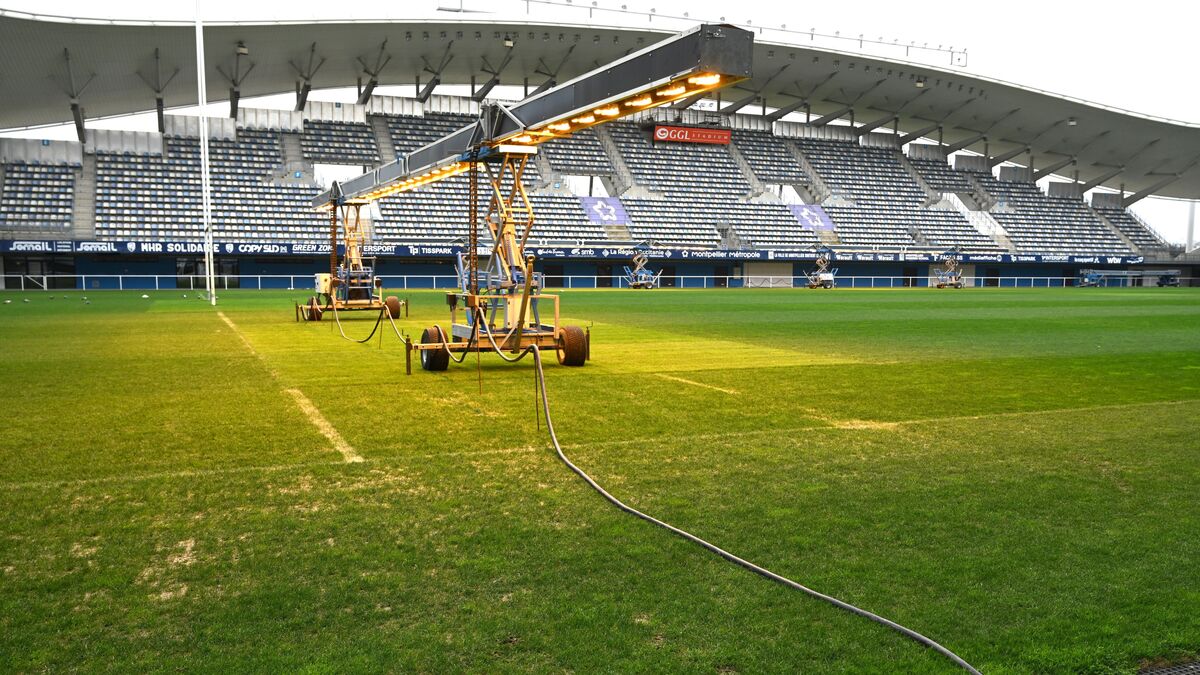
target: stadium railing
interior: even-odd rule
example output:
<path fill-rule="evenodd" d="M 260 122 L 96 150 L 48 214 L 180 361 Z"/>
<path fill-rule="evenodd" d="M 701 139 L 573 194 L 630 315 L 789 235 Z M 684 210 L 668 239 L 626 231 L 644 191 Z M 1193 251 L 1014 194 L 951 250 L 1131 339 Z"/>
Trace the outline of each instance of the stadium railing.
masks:
<path fill-rule="evenodd" d="M 157 290 L 204 290 L 205 277 L 190 275 L 27 275 L 7 274 L 0 277 L 0 291 L 40 291 Z M 800 288 L 808 285 L 806 276 L 768 276 L 744 277 L 709 275 L 677 275 L 660 279 L 663 287 L 694 289 L 729 288 Z M 288 290 L 309 291 L 313 284 L 313 274 L 282 275 L 217 275 L 217 288 L 224 290 Z M 1041 288 L 1071 287 L 1080 285 L 1076 276 L 963 276 L 964 287 Z M 837 275 L 836 284 L 839 288 L 924 288 L 936 285 L 935 277 L 894 275 L 888 276 L 865 276 Z M 396 290 L 457 289 L 458 277 L 454 275 L 380 275 L 386 288 Z M 624 278 L 619 276 L 566 275 L 543 277 L 546 289 L 628 288 Z M 1106 287 L 1154 287 L 1157 280 L 1153 275 L 1142 278 L 1108 278 L 1102 285 Z M 1200 277 L 1179 277 L 1179 286 L 1200 286 Z"/>

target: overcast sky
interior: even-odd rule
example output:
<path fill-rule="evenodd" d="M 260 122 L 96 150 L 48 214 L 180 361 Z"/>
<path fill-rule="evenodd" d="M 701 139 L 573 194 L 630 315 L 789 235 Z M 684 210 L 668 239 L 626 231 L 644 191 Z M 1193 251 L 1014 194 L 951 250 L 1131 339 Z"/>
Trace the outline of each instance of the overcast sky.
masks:
<path fill-rule="evenodd" d="M 733 15 L 729 3 L 710 0 L 595 0 L 600 8 L 627 5 L 629 9 L 693 17 L 761 26 L 777 26 L 854 36 L 967 47 L 969 61 L 964 71 L 1146 114 L 1200 124 L 1200 91 L 1190 76 L 1196 64 L 1195 40 L 1200 12 L 1189 3 L 1151 0 L 1117 6 L 1106 3 L 1009 1 L 985 3 L 939 0 L 922 3 L 885 2 L 866 0 L 855 3 L 787 3 L 765 0 L 740 0 Z M 335 3 L 307 0 L 261 3 L 228 0 L 204 0 L 202 10 L 206 20 L 393 19 L 447 16 L 438 6 L 477 9 L 501 6 L 523 14 L 525 4 L 508 0 L 422 0 L 385 3 Z M 113 2 L 0 0 L 5 9 L 37 13 L 107 18 L 191 20 L 195 10 L 192 2 L 131 1 Z M 1179 203 L 1142 204 L 1137 210 L 1173 239 L 1183 240 L 1188 210 Z M 533 4 L 531 19 L 568 18 L 586 22 L 586 13 L 576 10 L 562 12 Z M 610 14 L 597 13 L 596 23 L 631 23 Z M 588 5 L 592 0 L 575 0 L 576 5 Z M 932 56 L 922 60 L 943 66 Z"/>

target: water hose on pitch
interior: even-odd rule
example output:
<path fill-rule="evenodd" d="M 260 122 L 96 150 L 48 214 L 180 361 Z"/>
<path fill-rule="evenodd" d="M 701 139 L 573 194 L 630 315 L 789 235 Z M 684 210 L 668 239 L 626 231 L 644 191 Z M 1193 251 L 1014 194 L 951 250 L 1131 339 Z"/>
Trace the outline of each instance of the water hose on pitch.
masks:
<path fill-rule="evenodd" d="M 338 313 L 336 303 L 332 303 L 330 306 L 332 310 L 337 327 L 342 338 L 354 342 L 362 344 L 368 342 L 375 334 L 381 325 L 384 314 L 388 312 L 387 307 L 381 307 L 379 315 L 370 333 L 364 338 L 360 340 L 348 337 L 345 333 Z M 391 319 L 390 314 L 388 314 L 388 318 Z M 393 322 L 393 329 L 395 327 Z"/>
<path fill-rule="evenodd" d="M 522 356 L 532 351 L 540 389 L 541 403 L 545 415 L 548 433 L 558 458 L 569 468 L 605 499 L 622 511 L 658 526 L 702 547 L 728 561 L 766 578 L 807 594 L 842 609 L 866 618 L 893 630 L 944 656 L 971 675 L 980 675 L 979 671 L 955 653 L 933 640 L 913 630 L 888 619 L 831 596 L 819 592 L 750 562 L 688 532 L 640 511 L 624 503 L 607 491 L 565 455 L 555 433 L 545 385 L 544 373 L 540 350 L 535 344 L 524 349 Z"/>
<path fill-rule="evenodd" d="M 554 428 L 546 389 L 541 351 L 537 345 L 526 346 L 516 357 L 505 354 L 497 343 L 483 312 L 477 309 L 476 326 L 482 325 L 491 347 L 506 362 L 515 363 L 531 353 L 534 359 L 536 379 L 550 439 L 558 457 L 564 464 L 604 498 L 620 510 L 667 530 L 749 571 L 887 627 L 942 655 L 967 672 L 973 675 L 980 675 L 979 671 L 952 651 L 933 640 L 907 627 L 829 595 L 817 591 L 737 556 L 699 537 L 629 506 L 611 494 L 566 456 L 557 438 Z M 384 307 L 370 335 L 362 340 L 354 340 L 342 333 L 342 338 L 363 344 L 373 336 L 386 315 L 397 337 L 404 339 Z M 443 348 L 454 357 L 439 327 Z M 340 332 L 341 326 L 335 307 L 334 315 Z M 464 351 L 456 362 L 461 362 L 468 352 Z M 468 344 L 474 343 L 477 338 L 473 338 Z"/>

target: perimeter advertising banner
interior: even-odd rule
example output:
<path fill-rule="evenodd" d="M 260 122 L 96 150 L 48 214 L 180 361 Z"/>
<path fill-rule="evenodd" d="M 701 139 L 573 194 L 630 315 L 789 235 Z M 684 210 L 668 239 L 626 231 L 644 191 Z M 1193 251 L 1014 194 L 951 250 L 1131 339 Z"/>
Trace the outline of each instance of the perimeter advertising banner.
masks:
<path fill-rule="evenodd" d="M 654 129 L 653 139 L 657 142 L 675 142 L 728 145 L 731 141 L 731 131 L 727 129 L 669 126 L 657 125 Z"/>
<path fill-rule="evenodd" d="M 203 255 L 203 242 L 87 241 L 55 240 L 0 240 L 0 253 L 22 254 L 145 255 Z M 651 259 L 670 259 L 700 262 L 741 261 L 808 261 L 818 257 L 813 249 L 758 249 L 750 250 L 653 248 L 646 252 Z M 1047 255 L 996 253 L 964 253 L 960 259 L 965 263 L 1056 263 L 1117 266 L 1142 264 L 1143 256 L 1114 255 L 1106 256 Z M 331 250 L 328 243 L 218 243 L 214 245 L 216 255 L 289 256 L 327 256 Z M 370 257 L 452 259 L 463 247 L 455 245 L 366 244 L 362 252 Z M 537 258 L 612 259 L 630 259 L 636 250 L 626 247 L 556 247 L 531 245 L 526 250 Z M 911 252 L 870 252 L 838 251 L 833 254 L 834 261 L 851 262 L 938 262 L 944 259 L 943 253 Z"/>

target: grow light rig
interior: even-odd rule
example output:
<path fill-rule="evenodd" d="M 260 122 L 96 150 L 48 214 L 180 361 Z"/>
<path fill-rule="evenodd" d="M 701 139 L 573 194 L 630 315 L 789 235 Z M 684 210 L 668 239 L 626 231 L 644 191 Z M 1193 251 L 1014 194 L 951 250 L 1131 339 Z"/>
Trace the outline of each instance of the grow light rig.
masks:
<path fill-rule="evenodd" d="M 961 255 L 957 248 L 953 248 L 942 254 L 943 268 L 933 270 L 936 280 L 935 284 L 937 289 L 949 288 L 962 289 L 963 283 L 961 265 Z"/>
<path fill-rule="evenodd" d="M 649 260 L 649 252 L 653 245 L 649 240 L 640 243 L 634 247 L 635 252 L 632 258 L 634 267 L 624 266 L 625 283 L 632 289 L 651 289 L 658 286 L 662 270 L 656 273 L 646 268 Z"/>
<path fill-rule="evenodd" d="M 559 296 L 542 294 L 542 280 L 525 248 L 535 223 L 532 205 L 523 185 L 525 165 L 541 143 L 649 109 L 711 92 L 751 77 L 752 33 L 729 25 L 705 23 L 510 106 L 494 102 L 483 105 L 478 121 L 316 197 L 312 205 L 319 210 L 331 211 L 401 193 L 459 174 L 469 174 L 468 241 L 457 262 L 461 290 L 446 294 L 452 320 L 449 333 L 437 325 L 425 329 L 419 344 L 408 343 L 409 354 L 417 350 L 424 370 L 445 370 L 450 360 L 460 360 L 468 352 L 520 353 L 530 345 L 555 349 L 562 365 L 583 366 L 589 355 L 589 337 L 581 327 L 560 325 Z M 481 216 L 479 188 L 481 167 L 486 174 L 489 204 Z M 482 223 L 491 239 L 482 245 L 478 238 Z"/>
<path fill-rule="evenodd" d="M 839 269 L 831 267 L 833 258 L 833 251 L 828 247 L 823 246 L 817 250 L 816 268 L 806 274 L 807 280 L 807 288 L 812 289 L 833 289 L 836 285 L 836 276 Z"/>
<path fill-rule="evenodd" d="M 296 316 L 307 321 L 320 321 L 326 312 L 381 310 L 386 309 L 392 319 L 400 318 L 402 312 L 407 315 L 407 303 L 394 296 L 382 297 L 382 279 L 375 274 L 374 259 L 363 257 L 364 234 L 360 210 L 370 202 L 360 199 L 348 200 L 342 199 L 340 204 L 328 210 L 330 217 L 330 249 L 329 272 L 316 274 L 314 280 L 315 295 L 310 297 L 303 306 L 296 304 Z M 344 251 L 342 259 L 338 258 L 339 238 Z M 339 192 L 341 188 L 335 183 L 332 190 Z"/>

